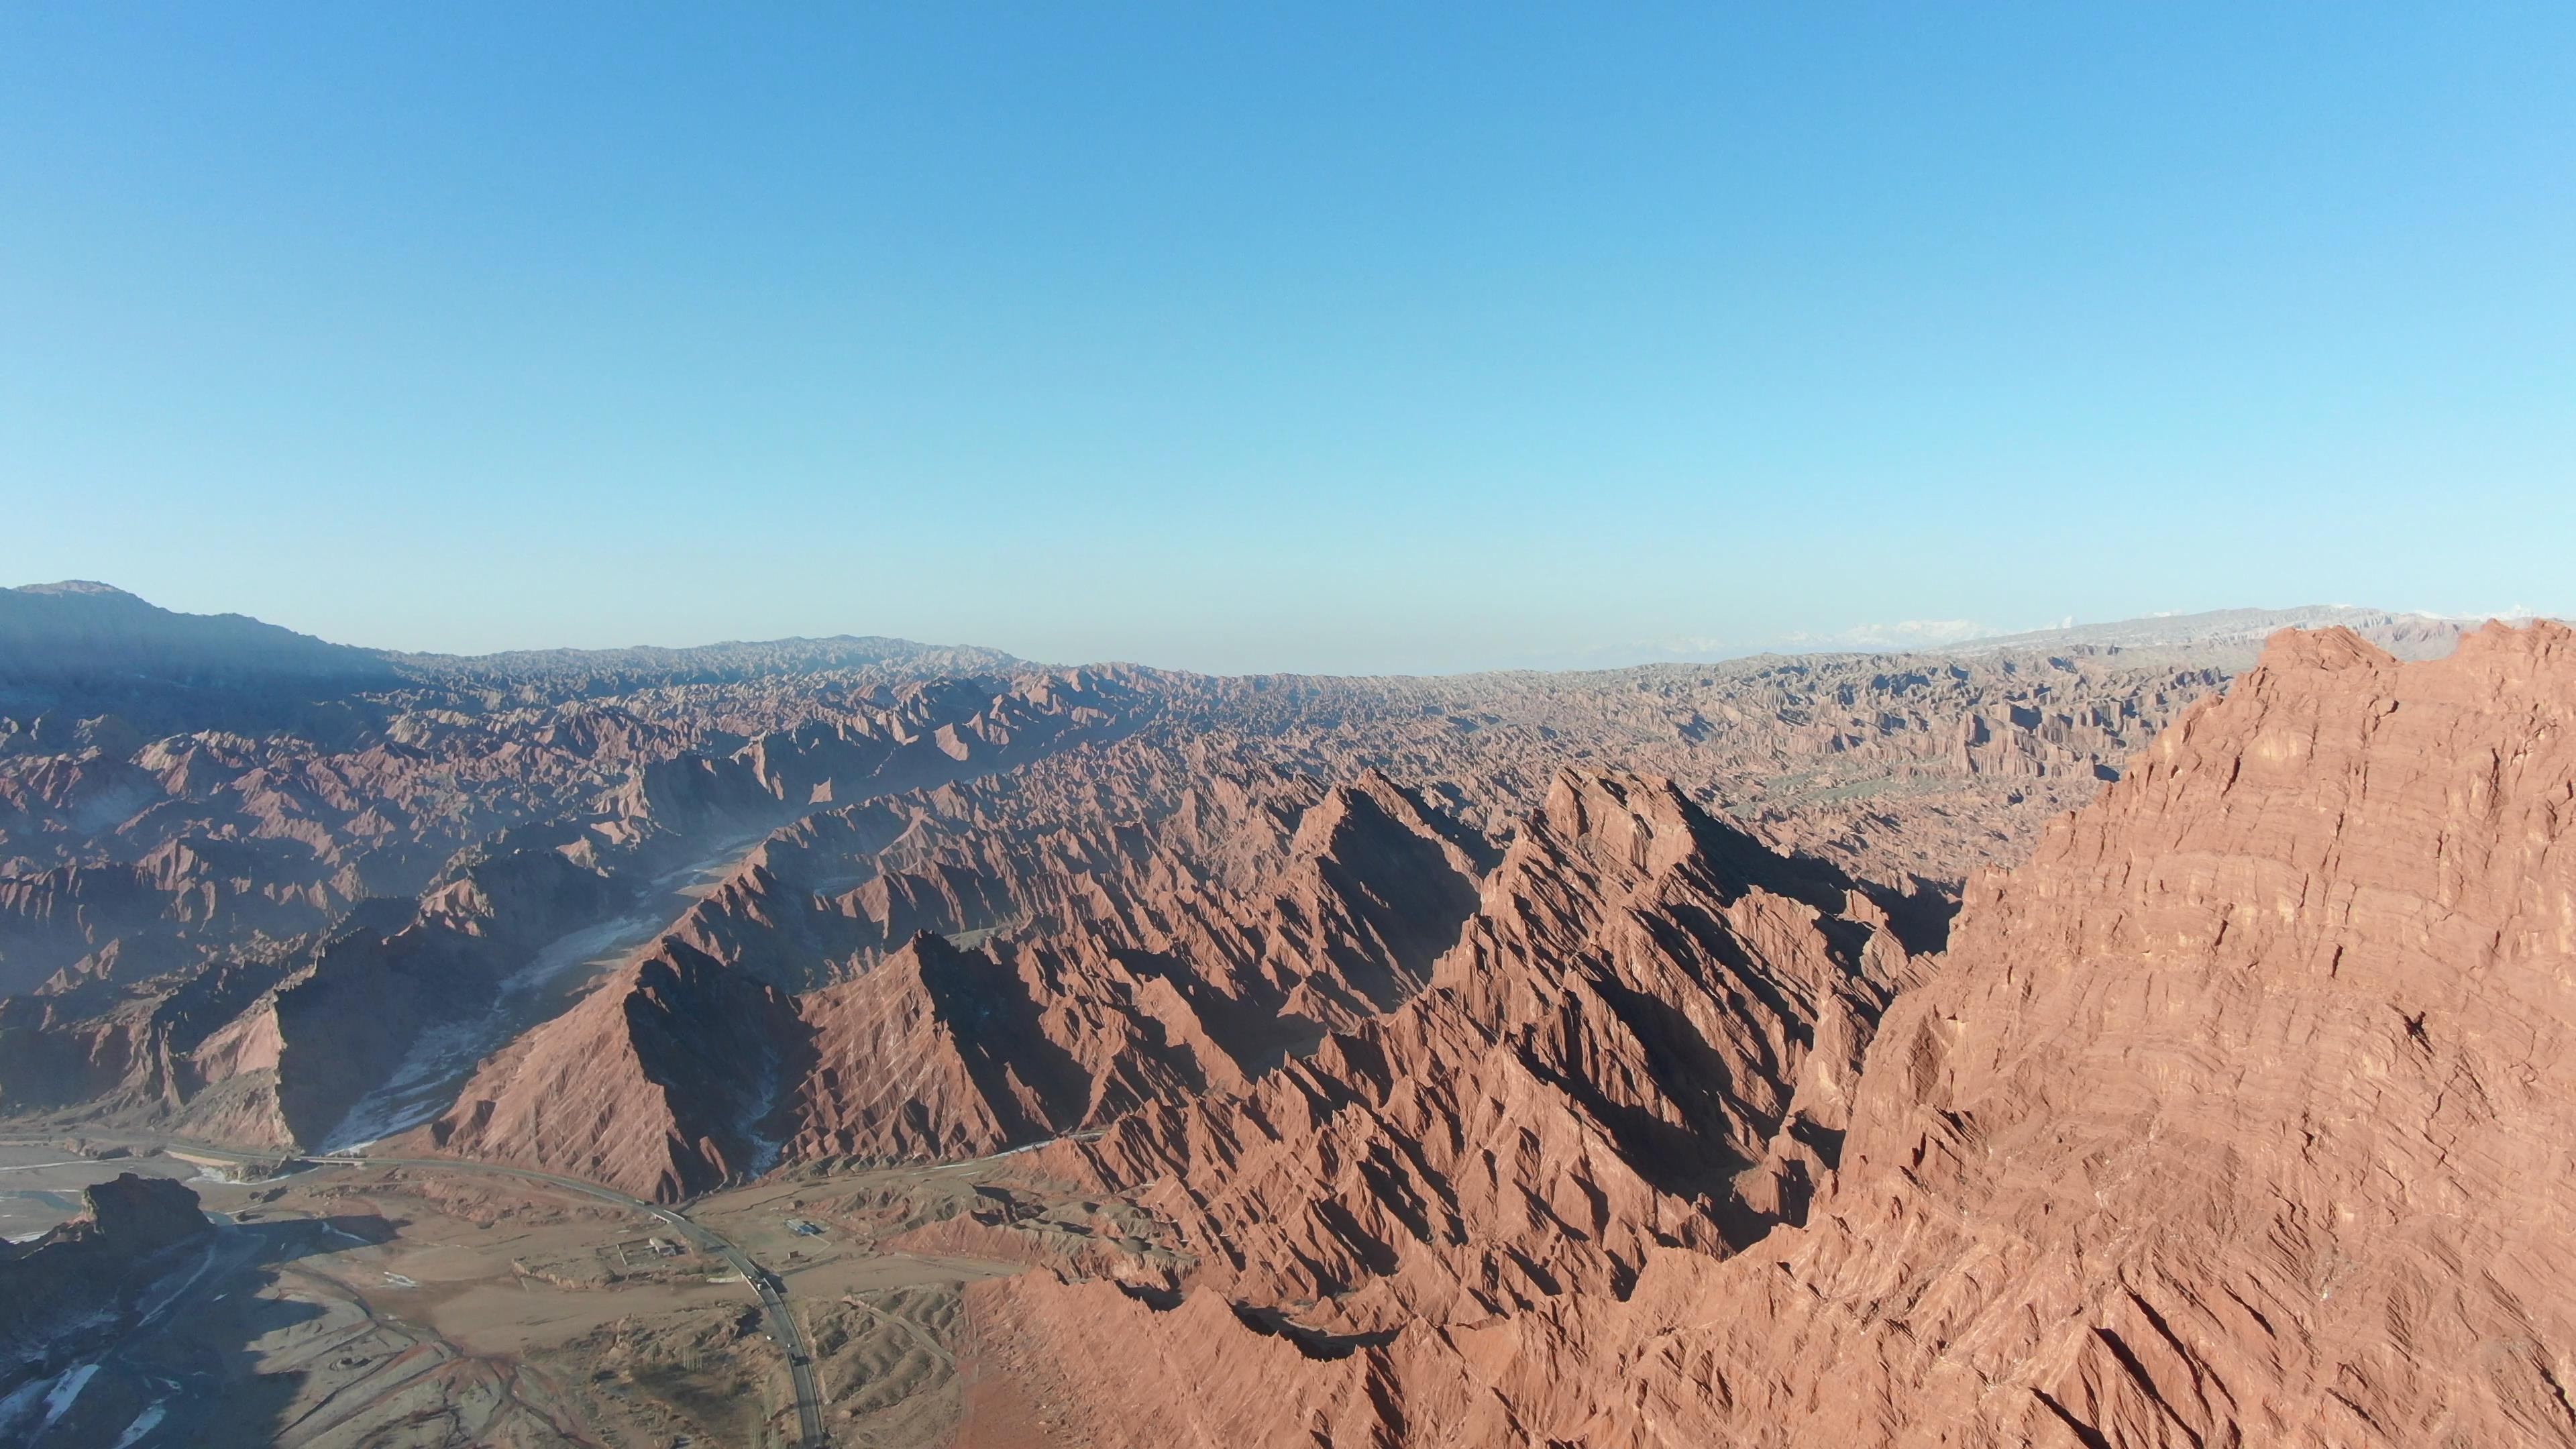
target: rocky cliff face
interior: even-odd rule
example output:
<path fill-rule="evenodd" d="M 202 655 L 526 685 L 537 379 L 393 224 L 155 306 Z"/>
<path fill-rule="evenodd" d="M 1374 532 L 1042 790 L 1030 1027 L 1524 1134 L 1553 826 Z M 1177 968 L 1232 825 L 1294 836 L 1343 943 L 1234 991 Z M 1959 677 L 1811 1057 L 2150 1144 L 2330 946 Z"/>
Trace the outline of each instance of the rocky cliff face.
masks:
<path fill-rule="evenodd" d="M 1314 1347 L 1379 1341 L 1409 1322 L 1473 1322 L 1573 1295 L 1621 1295 L 1656 1251 L 1677 1246 L 1717 1254 L 1799 1216 L 1843 1129 L 1853 1077 L 1880 1012 L 1914 965 L 1883 904 L 1832 868 L 1782 857 L 1699 811 L 1666 782 L 1626 774 L 1566 771 L 1483 889 L 1481 906 L 1420 996 L 1393 1014 L 1340 1034 L 1245 1092 L 1151 1108 L 1114 1122 L 1099 1140 L 1047 1149 L 1031 1168 L 1129 1194 L 1177 1225 L 1179 1245 L 1199 1256 L 1192 1293 L 1221 1295 Z"/>
<path fill-rule="evenodd" d="M 565 1014 L 523 1036 L 482 1066 L 447 1113 L 405 1141 L 408 1148 L 527 1165 L 579 1176 L 659 1200 L 680 1200 L 776 1162 L 776 1145 L 760 1135 L 783 1086 L 802 1063 L 806 1033 L 786 994 L 679 945 L 664 947 L 624 967 Z"/>
<path fill-rule="evenodd" d="M 1946 958 L 1885 1011 L 1857 1078 L 1793 1066 L 1766 1091 L 1723 1093 L 1731 1112 L 1644 1092 L 1660 1054 L 1606 1051 L 1591 1004 L 1522 1039 L 1608 1080 L 1612 1105 L 1586 1150 L 1645 1179 L 1612 1123 L 1698 1124 L 1698 1138 L 1742 1157 L 1770 1120 L 1806 1146 L 1817 1189 L 1750 1241 L 1677 1228 L 1662 1186 L 1547 1193 L 1443 1190 L 1345 1146 L 1322 1112 L 1292 1113 L 1283 1091 L 1229 1132 L 1165 1128 L 1120 1132 L 1079 1167 L 1122 1179 L 1189 1130 L 1213 1145 L 1184 1155 L 1159 1197 L 1205 1253 L 1198 1283 L 1169 1305 L 1108 1283 L 1027 1277 L 979 1289 L 981 1332 L 1076 1443 L 1486 1445 L 1582 1442 L 1597 1445 L 2576 1443 L 2576 636 L 2551 624 L 2470 635 L 2455 658 L 2403 665 L 2343 631 L 2279 637 L 2226 699 L 2190 710 L 2085 811 L 2050 827 L 2034 859 L 1971 886 Z M 1314 1242 L 1349 1238 L 1331 1204 L 1380 1198 L 1395 1260 L 1379 1260 L 1403 1281 L 1413 1263 L 1496 1243 L 1496 1257 L 1552 1246 L 1489 1310 L 1363 1316 L 1337 1300 L 1349 1259 L 1329 1257 L 1319 1283 Z M 1421 1113 L 1409 1138 L 1484 1172 L 1528 1157 L 1550 1139 L 1509 1112 Z M 1333 1077 L 1369 1077 L 1371 1097 L 1419 1101 L 1453 1078 L 1417 1045 L 1367 1055 Z M 1634 1272 L 1603 1293 L 1557 1267 L 1635 1252 Z M 1860 1005 L 1908 969 L 1851 969 Z M 1766 1038 L 1739 1016 L 1717 1050 L 1744 1053 Z M 1839 1069 L 1819 1012 L 1808 1058 Z M 1258 1165 L 1293 1155 L 1325 1166 L 1295 1176 Z M 1739 1068 L 1691 1071 L 1687 1081 L 1743 1081 Z M 1280 1233 L 1278 1222 L 1314 1219 L 1332 1229 Z M 1546 1232 L 1515 1231 L 1548 1203 Z"/>

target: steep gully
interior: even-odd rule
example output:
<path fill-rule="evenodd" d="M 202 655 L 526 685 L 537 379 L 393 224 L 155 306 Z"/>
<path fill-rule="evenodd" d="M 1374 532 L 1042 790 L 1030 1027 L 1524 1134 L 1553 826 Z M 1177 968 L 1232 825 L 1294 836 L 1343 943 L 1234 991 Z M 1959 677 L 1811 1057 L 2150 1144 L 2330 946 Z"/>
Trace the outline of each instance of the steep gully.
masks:
<path fill-rule="evenodd" d="M 576 928 L 548 943 L 523 967 L 502 980 L 491 1005 L 483 1014 L 425 1032 L 408 1050 L 391 1076 L 354 1104 L 318 1145 L 319 1152 L 344 1153 L 407 1130 L 444 1110 L 473 1066 L 507 1041 L 549 1019 L 587 983 L 629 953 L 664 934 L 721 880 L 735 872 L 767 835 L 763 833 L 721 840 L 705 855 L 662 876 L 652 884 L 655 894 L 629 913 Z"/>
<path fill-rule="evenodd" d="M 395 1074 L 349 1107 L 327 1133 L 300 1134 L 327 1150 L 343 1150 L 392 1136 L 427 1120 L 452 1103 L 458 1086 L 492 1050 L 559 1014 L 614 964 L 680 927 L 701 901 L 732 879 L 772 841 L 838 797 L 842 808 L 902 792 L 967 782 L 998 770 L 1018 768 L 1073 745 L 1114 739 L 1135 725 L 1134 720 L 1022 733 L 990 748 L 943 725 L 939 750 L 915 749 L 896 763 L 867 758 L 857 779 L 836 779 L 833 768 L 851 773 L 838 740 L 765 739 L 746 749 L 742 783 L 667 787 L 658 801 L 652 771 L 640 778 L 635 792 L 643 809 L 693 825 L 661 853 L 681 862 L 656 874 L 623 911 L 579 924 L 535 949 L 524 966 L 502 980 L 481 1014 L 443 1023 L 414 1039 Z M 708 779 L 723 781 L 721 770 L 708 770 Z"/>

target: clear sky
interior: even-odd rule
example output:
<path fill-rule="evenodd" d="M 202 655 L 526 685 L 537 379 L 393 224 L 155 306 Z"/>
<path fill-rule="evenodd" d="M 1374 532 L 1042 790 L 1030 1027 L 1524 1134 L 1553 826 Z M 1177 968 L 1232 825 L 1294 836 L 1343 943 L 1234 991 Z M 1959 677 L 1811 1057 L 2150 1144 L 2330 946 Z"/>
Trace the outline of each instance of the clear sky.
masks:
<path fill-rule="evenodd" d="M 16 4 L 0 20 L 0 582 L 94 576 L 187 611 L 239 610 L 347 642 L 455 650 L 858 632 L 1203 668 L 1426 669 L 1627 659 L 1942 619 L 2005 627 L 2245 604 L 2349 602 L 2456 612 L 2576 607 L 2576 6 L 2187 4 L 670 6 Z"/>

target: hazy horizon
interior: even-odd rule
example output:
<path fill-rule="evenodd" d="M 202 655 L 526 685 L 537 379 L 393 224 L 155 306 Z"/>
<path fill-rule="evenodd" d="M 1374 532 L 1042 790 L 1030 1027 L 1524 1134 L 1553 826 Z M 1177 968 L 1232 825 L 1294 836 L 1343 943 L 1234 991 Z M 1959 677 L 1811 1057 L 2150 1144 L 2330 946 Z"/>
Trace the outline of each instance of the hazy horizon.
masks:
<path fill-rule="evenodd" d="M 1043 667 L 1121 664 L 1215 675 L 1303 674 L 1346 677 L 1439 676 L 1518 671 L 1559 672 L 1606 671 L 1662 663 L 1713 663 L 1761 655 L 1933 652 L 1964 645 L 2099 625 L 2146 623 L 2236 612 L 2293 613 L 2313 609 L 2350 609 L 2468 623 L 2492 618 L 2519 624 L 2539 615 L 2526 607 L 2453 614 L 2336 602 L 2293 605 L 2245 604 L 2208 611 L 2165 610 L 2119 619 L 2078 619 L 2071 616 L 2018 629 L 1985 628 L 1966 621 L 1914 620 L 1855 628 L 1831 635 L 1796 634 L 1751 646 L 1728 646 L 1705 640 L 1672 639 L 1603 647 L 1579 656 L 1508 658 L 1438 669 L 1351 671 L 1319 670 L 1194 670 L 1189 666 L 1138 657 L 1049 658 L 1016 653 L 982 640 L 943 637 L 911 638 L 864 630 L 808 630 L 754 639 L 737 637 L 673 640 L 635 639 L 609 643 L 557 643 L 487 651 L 396 648 L 365 639 L 298 630 L 329 643 L 416 657 L 489 658 L 513 653 L 612 652 L 629 649 L 679 651 L 724 646 L 874 637 L 936 648 L 994 650 Z M 159 608 L 159 601 L 104 579 L 62 579 L 1 586 L 29 592 L 104 591 L 132 596 Z M 172 611 L 250 617 L 239 610 Z"/>
<path fill-rule="evenodd" d="M 2325 599 L 2447 614 L 2576 610 L 2562 556 L 2576 529 L 2576 164 L 2576 11 L 2506 6 L 2271 15 L 2203 4 L 2142 11 L 1517 13 L 885 10 L 860 17 L 609 10 L 22 8 L 1 17 L 0 484 L 22 501 L 0 543 L 0 578 L 100 578 L 183 612 L 240 612 L 333 640 L 444 653 L 863 633 L 1223 672 L 1433 672 L 1983 630 Z"/>

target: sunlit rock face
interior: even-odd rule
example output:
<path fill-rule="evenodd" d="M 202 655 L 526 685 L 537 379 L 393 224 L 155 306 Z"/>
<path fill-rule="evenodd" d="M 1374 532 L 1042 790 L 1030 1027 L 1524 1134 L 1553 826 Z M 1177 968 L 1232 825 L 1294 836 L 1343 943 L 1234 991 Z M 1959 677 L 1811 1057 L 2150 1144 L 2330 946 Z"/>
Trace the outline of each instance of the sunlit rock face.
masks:
<path fill-rule="evenodd" d="M 1216 1213 L 1204 1285 L 1164 1298 L 1031 1275 L 977 1289 L 981 1325 L 1064 1419 L 1097 1443 L 1668 1444 L 2484 1444 L 2569 1442 L 2576 1430 L 2566 1397 L 2576 1298 L 2576 1041 L 2576 636 L 2546 624 L 2478 631 L 2448 660 L 2403 664 L 2346 631 L 2282 635 L 2228 695 L 2184 714 L 2091 807 L 2050 827 L 2028 864 L 1973 881 L 1946 954 L 1881 1016 L 1812 1202 L 1747 1245 L 1678 1233 L 1658 1199 L 1608 1193 L 1555 1235 L 1568 1244 L 1644 1243 L 1634 1280 L 1603 1293 L 1554 1272 L 1474 1311 L 1363 1317 L 1426 1280 L 1407 1260 L 1455 1260 L 1462 1240 L 1503 1238 L 1530 1198 L 1432 1197 L 1384 1279 L 1310 1297 L 1311 1239 L 1266 1228 L 1329 1196 L 1305 1180 L 1257 1215 Z M 1534 1136 L 1477 1115 L 1505 1093 L 1474 1092 L 1413 1134 L 1475 1164 L 1505 1162 Z M 1173 1197 L 1221 1205 L 1270 1180 L 1236 1154 L 1177 1184 Z M 1408 1084 L 1431 1056 L 1400 1047 L 1371 1061 L 1378 1080 Z M 1332 1129 L 1292 1122 L 1277 1138 L 1309 1142 Z M 1132 1344 L 1112 1362 L 1082 1345 Z"/>

